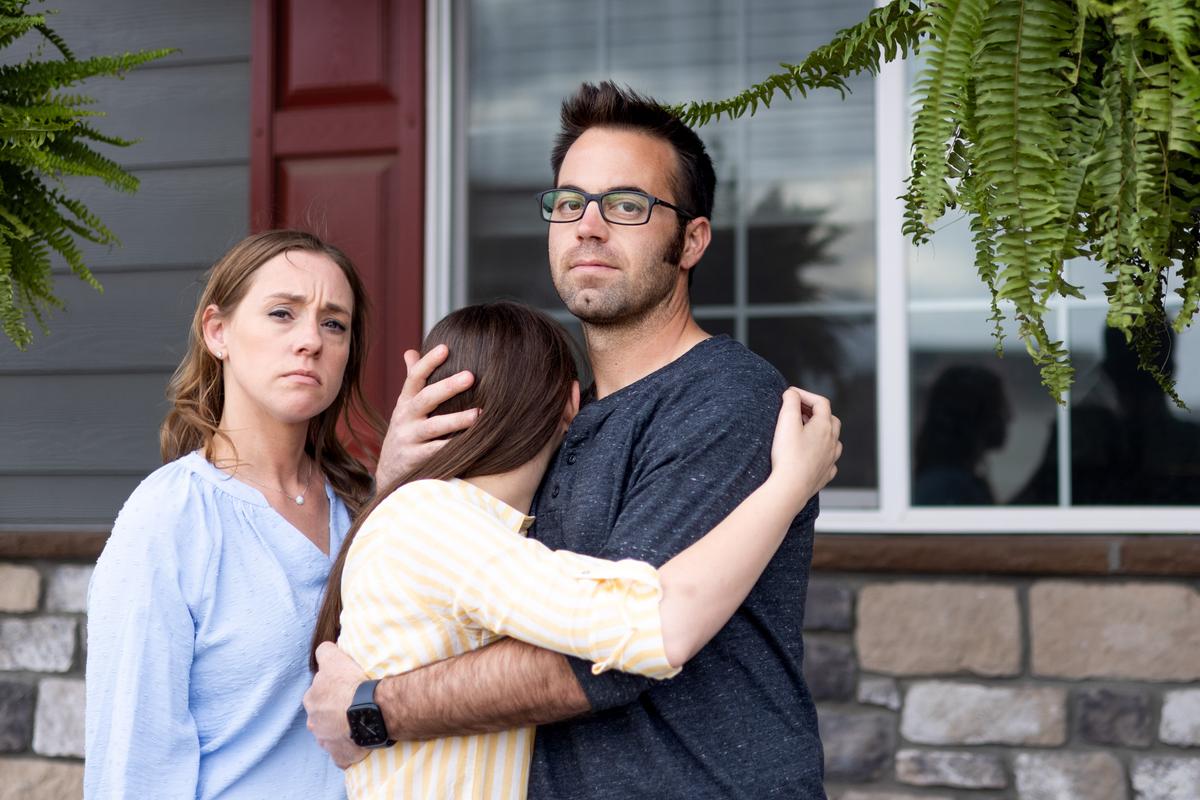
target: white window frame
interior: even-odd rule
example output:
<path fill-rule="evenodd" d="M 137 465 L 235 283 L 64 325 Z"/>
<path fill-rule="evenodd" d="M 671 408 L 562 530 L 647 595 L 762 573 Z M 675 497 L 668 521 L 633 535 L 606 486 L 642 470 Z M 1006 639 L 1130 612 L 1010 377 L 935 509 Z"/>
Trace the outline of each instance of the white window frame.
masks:
<path fill-rule="evenodd" d="M 907 137 L 894 134 L 909 129 L 909 89 L 905 62 L 885 63 L 875 82 L 876 236 L 876 314 L 879 507 L 865 510 L 825 508 L 816 525 L 821 532 L 877 533 L 1200 533 L 1200 512 L 1195 506 L 1083 507 L 1012 506 L 915 508 L 911 503 L 910 459 L 911 439 L 909 316 L 913 309 L 909 299 L 907 260 L 909 242 L 902 232 L 904 180 L 909 157 Z M 424 282 L 424 330 L 465 300 L 465 243 L 454 241 L 452 220 L 463 212 L 461 197 L 454 190 L 457 165 L 465 163 L 466 134 L 456 122 L 465 118 L 464 70 L 454 69 L 455 45 L 465 36 L 463 14 L 455 15 L 453 0 L 426 0 L 426 204 Z M 1058 430 L 1069 433 L 1069 407 L 1058 407 Z M 1069 473 L 1069 454 L 1060 452 L 1060 473 Z M 1067 438 L 1062 436 L 1059 449 L 1065 449 Z"/>

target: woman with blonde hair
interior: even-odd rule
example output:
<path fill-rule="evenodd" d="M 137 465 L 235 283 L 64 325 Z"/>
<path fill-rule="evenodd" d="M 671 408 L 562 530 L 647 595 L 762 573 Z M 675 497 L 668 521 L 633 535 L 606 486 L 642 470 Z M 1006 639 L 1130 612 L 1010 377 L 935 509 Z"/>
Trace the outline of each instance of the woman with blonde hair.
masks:
<path fill-rule="evenodd" d="M 301 231 L 267 231 L 238 242 L 210 271 L 194 315 L 186 353 L 168 386 L 169 411 L 160 431 L 163 465 L 143 481 L 124 505 L 96 567 L 89 593 L 85 790 L 88 798 L 343 798 L 343 776 L 307 733 L 301 699 L 309 681 L 306 665 L 310 636 L 329 569 L 354 516 L 370 498 L 372 477 L 338 439 L 338 425 L 355 417 L 377 424 L 362 395 L 367 304 L 363 284 L 343 252 Z"/>

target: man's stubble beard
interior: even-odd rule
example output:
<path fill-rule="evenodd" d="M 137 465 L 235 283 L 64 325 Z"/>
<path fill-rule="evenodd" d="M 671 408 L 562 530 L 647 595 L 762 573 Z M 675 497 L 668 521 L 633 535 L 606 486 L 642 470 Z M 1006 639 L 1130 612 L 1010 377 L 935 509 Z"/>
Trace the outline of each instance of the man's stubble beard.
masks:
<path fill-rule="evenodd" d="M 582 322 L 594 326 L 623 326 L 642 319 L 664 304 L 674 288 L 686 238 L 686 224 L 680 224 L 674 237 L 666 244 L 653 267 L 644 271 L 634 283 L 619 282 L 613 286 L 597 292 L 598 296 L 591 300 L 578 298 L 585 290 L 578 289 L 573 291 L 562 285 L 555 286 L 562 300 L 572 314 Z"/>

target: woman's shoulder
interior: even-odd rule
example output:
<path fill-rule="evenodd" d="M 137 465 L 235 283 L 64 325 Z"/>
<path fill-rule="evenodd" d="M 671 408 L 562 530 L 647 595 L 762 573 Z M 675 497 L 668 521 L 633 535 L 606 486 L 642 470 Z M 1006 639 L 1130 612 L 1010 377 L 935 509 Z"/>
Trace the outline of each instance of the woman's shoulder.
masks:
<path fill-rule="evenodd" d="M 191 454 L 161 466 L 145 478 L 125 502 L 113 525 L 111 534 L 97 563 L 93 584 L 99 582 L 113 589 L 129 581 L 138 581 L 155 574 L 196 575 L 195 581 L 201 581 L 215 545 L 213 526 L 207 524 L 213 500 L 211 490 L 197 469 L 196 458 L 207 465 L 198 454 Z M 197 589 L 189 583 L 187 590 Z"/>
<path fill-rule="evenodd" d="M 127 499 L 118 515 L 118 524 L 125 518 L 151 512 L 156 514 L 180 510 L 192 500 L 192 495 L 202 488 L 203 482 L 196 467 L 195 461 L 205 461 L 198 453 L 191 453 L 161 466 L 143 479 Z"/>
<path fill-rule="evenodd" d="M 208 472 L 221 474 L 198 453 L 191 453 L 158 468 L 143 480 L 124 503 L 114 523 L 110 542 L 119 542 L 126 537 L 135 536 L 140 547 L 153 547 L 157 544 L 167 544 L 183 538 L 193 543 L 204 539 L 211 526 L 203 523 L 219 511 L 218 506 L 228 502 Z"/>

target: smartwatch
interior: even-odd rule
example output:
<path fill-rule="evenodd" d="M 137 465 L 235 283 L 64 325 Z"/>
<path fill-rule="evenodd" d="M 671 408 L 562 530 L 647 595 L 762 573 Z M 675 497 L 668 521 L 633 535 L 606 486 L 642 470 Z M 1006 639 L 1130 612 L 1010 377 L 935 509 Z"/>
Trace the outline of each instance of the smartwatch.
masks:
<path fill-rule="evenodd" d="M 374 700 L 374 692 L 379 680 L 368 680 L 359 684 L 347 713 L 351 740 L 358 746 L 366 748 L 380 748 L 394 745 L 395 741 L 388 737 L 382 711 Z"/>

